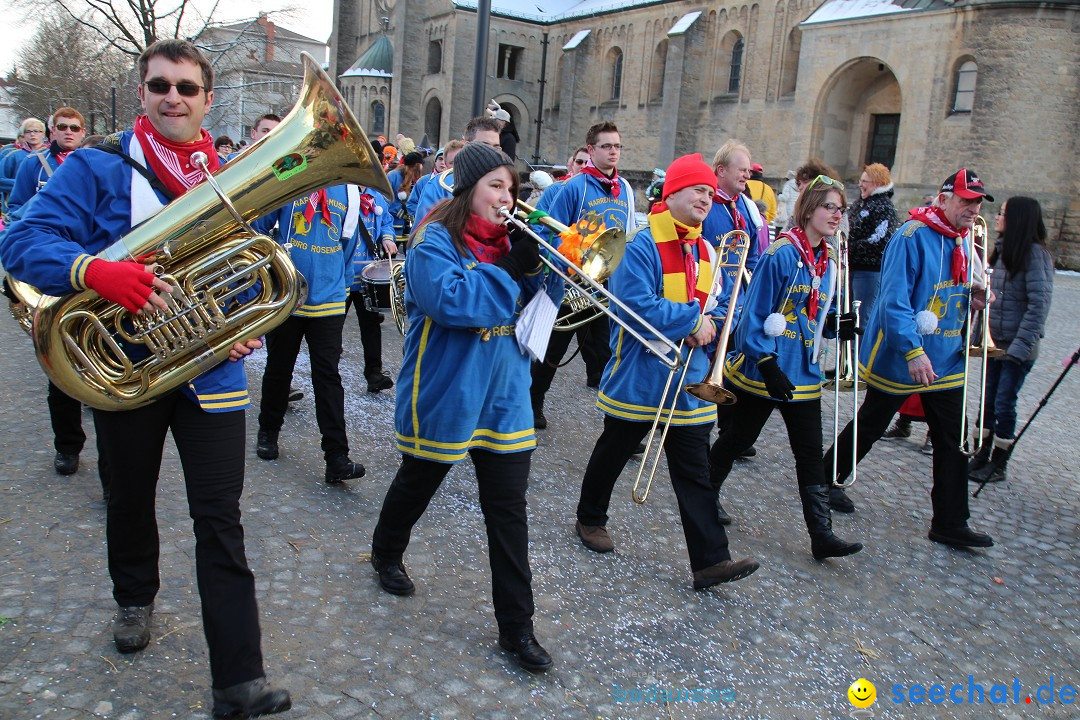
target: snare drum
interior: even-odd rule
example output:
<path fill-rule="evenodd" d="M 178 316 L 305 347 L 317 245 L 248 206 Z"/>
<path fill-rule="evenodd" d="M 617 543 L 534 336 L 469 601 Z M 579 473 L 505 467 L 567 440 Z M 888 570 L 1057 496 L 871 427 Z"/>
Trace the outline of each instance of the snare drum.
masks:
<path fill-rule="evenodd" d="M 361 276 L 363 283 L 364 304 L 366 309 L 373 312 L 382 311 L 387 311 L 391 308 L 390 293 L 391 272 L 394 266 L 404 263 L 404 259 L 385 259 L 369 263 L 362 271 Z"/>

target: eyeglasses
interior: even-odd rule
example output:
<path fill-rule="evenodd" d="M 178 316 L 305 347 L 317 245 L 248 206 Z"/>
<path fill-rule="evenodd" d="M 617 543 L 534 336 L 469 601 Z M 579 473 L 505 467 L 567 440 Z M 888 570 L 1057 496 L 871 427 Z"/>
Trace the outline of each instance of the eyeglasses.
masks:
<path fill-rule="evenodd" d="M 818 175 L 808 184 L 807 189 L 814 187 L 819 182 L 828 186 L 835 187 L 840 190 L 844 190 L 844 185 L 840 181 L 825 175 Z"/>
<path fill-rule="evenodd" d="M 617 143 L 607 143 L 597 146 L 600 149 L 605 151 L 616 150 L 621 150 L 623 146 Z"/>
<path fill-rule="evenodd" d="M 43 134 L 45 130 L 37 129 L 28 129 L 24 131 L 24 134 L 34 133 Z"/>
<path fill-rule="evenodd" d="M 175 87 L 178 94 L 184 97 L 194 97 L 204 90 L 204 86 L 188 81 L 182 81 L 178 83 L 171 83 L 162 79 L 152 79 L 143 83 L 147 90 L 152 93 L 158 95 L 168 95 L 171 88 Z"/>
<path fill-rule="evenodd" d="M 82 126 L 76 123 L 72 124 L 66 123 L 59 123 L 54 126 L 54 130 L 63 131 L 79 132 L 82 128 Z"/>
<path fill-rule="evenodd" d="M 585 165 L 587 162 L 587 160 L 581 159 L 576 159 L 572 162 L 576 165 Z"/>
<path fill-rule="evenodd" d="M 842 206 L 829 202 L 818 205 L 818 207 L 824 208 L 830 214 L 834 214 L 838 212 L 842 213 L 846 209 Z"/>

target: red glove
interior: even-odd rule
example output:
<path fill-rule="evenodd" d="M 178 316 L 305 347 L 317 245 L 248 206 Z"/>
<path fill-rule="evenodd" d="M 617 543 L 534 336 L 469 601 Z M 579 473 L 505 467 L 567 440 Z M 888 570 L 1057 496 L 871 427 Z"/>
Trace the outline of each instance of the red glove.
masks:
<path fill-rule="evenodd" d="M 96 258 L 88 264 L 85 274 L 85 282 L 87 286 L 97 292 L 102 298 L 120 305 L 131 312 L 138 312 L 146 303 L 153 290 L 152 284 L 155 276 L 142 265 L 133 261 L 111 262 Z"/>

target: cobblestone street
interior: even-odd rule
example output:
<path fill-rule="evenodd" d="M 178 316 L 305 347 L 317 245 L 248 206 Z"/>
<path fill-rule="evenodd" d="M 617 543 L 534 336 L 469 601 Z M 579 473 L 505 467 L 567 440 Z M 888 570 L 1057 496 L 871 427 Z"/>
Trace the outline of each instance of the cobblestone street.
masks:
<path fill-rule="evenodd" d="M 553 670 L 537 677 L 520 670 L 497 645 L 484 531 L 471 464 L 455 467 L 416 528 L 405 560 L 418 589 L 413 597 L 395 597 L 380 590 L 368 560 L 372 529 L 400 457 L 393 444 L 394 390 L 368 395 L 355 316 L 348 318 L 342 364 L 352 456 L 367 466 L 367 476 L 340 486 L 326 486 L 305 350 L 293 383 L 306 393 L 285 418 L 278 461 L 258 460 L 254 441 L 264 352 L 247 363 L 253 406 L 247 413 L 248 463 L 243 509 L 249 560 L 256 576 L 268 678 L 292 692 L 294 710 L 279 717 L 311 720 L 354 718 L 755 718 L 808 720 L 849 716 L 848 685 L 862 676 L 878 687 L 874 716 L 888 718 L 1078 718 L 1080 704 L 1064 705 L 1063 686 L 1080 687 L 1080 472 L 1080 368 L 1072 370 L 1018 446 L 1005 485 L 990 485 L 972 504 L 972 525 L 993 535 L 996 547 L 975 552 L 929 543 L 931 458 L 921 453 L 921 425 L 905 440 L 878 443 L 859 469 L 855 515 L 833 514 L 838 536 L 866 544 L 858 556 L 818 563 L 811 558 L 787 436 L 775 412 L 757 445 L 758 456 L 737 465 L 724 489 L 732 554 L 762 561 L 755 576 L 708 592 L 694 592 L 678 512 L 663 463 L 646 506 L 630 501 L 633 461 L 616 487 L 609 526 L 617 551 L 602 556 L 584 549 L 574 533 L 574 509 L 585 464 L 602 424 L 579 357 L 558 373 L 545 410 L 550 424 L 533 456 L 529 505 L 537 637 L 555 658 Z M 43 376 L 28 340 L 9 317 L 0 318 L 0 374 L 6 385 L 0 444 L 0 719 L 208 718 L 212 698 L 194 574 L 194 544 L 178 458 L 169 440 L 158 489 L 162 581 L 149 648 L 135 655 L 118 654 L 109 624 L 115 609 L 106 564 L 104 512 L 89 410 L 83 416 L 89 438 L 77 475 L 56 475 Z M 1058 273 L 1046 338 L 1017 405 L 1022 426 L 1077 348 L 1080 275 Z M 894 703 L 894 686 L 914 686 L 962 685 L 962 703 Z M 388 321 L 384 327 L 384 360 L 396 379 L 402 341 Z M 709 692 L 713 700 L 632 700 L 653 690 Z M 1008 686 L 1007 703 L 990 702 L 994 684 Z M 967 702 L 976 684 L 986 692 L 982 705 Z M 1053 703 L 1037 693 L 1052 682 Z M 825 404 L 831 433 L 831 397 Z"/>

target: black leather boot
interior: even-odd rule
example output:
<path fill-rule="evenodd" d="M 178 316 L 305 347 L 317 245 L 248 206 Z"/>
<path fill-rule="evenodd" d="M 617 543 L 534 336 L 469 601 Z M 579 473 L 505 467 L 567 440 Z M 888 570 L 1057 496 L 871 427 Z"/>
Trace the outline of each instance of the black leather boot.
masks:
<path fill-rule="evenodd" d="M 522 629 L 500 631 L 499 644 L 502 648 L 514 655 L 517 662 L 522 668 L 530 672 L 542 672 L 548 670 L 553 664 L 552 658 L 547 652 L 537 641 L 532 628 L 520 628 Z"/>
<path fill-rule="evenodd" d="M 150 620 L 154 606 L 151 602 L 148 606 L 137 606 L 119 607 L 113 623 L 114 642 L 119 652 L 127 654 L 137 652 L 143 649 L 148 645 L 150 638 Z"/>
<path fill-rule="evenodd" d="M 969 461 L 968 466 L 969 478 L 975 472 L 984 467 L 989 461 L 992 448 L 992 442 L 991 438 L 985 438 L 982 446 L 978 453 Z"/>
<path fill-rule="evenodd" d="M 854 513 L 855 509 L 855 505 L 847 495 L 843 488 L 833 486 L 829 489 L 828 493 L 829 507 L 835 511 L 847 514 Z"/>
<path fill-rule="evenodd" d="M 283 712 L 291 708 L 291 697 L 287 690 L 275 688 L 269 685 L 264 677 L 221 689 L 213 689 L 213 717 L 218 718 L 247 718 Z"/>
<path fill-rule="evenodd" d="M 837 538 L 832 532 L 829 494 L 829 489 L 826 485 L 800 486 L 800 496 L 802 503 L 804 517 L 811 540 L 811 548 L 814 559 L 821 560 L 831 557 L 841 557 L 859 552 L 863 546 L 859 543 L 850 543 Z"/>
<path fill-rule="evenodd" d="M 257 444 L 256 453 L 259 458 L 266 460 L 272 460 L 277 459 L 279 455 L 278 442 L 278 431 L 259 430 L 257 437 Z"/>
<path fill-rule="evenodd" d="M 534 429 L 538 430 L 547 429 L 548 423 L 543 411 L 544 402 L 542 398 L 538 401 L 533 399 L 532 407 L 534 422 Z"/>
<path fill-rule="evenodd" d="M 340 484 L 347 480 L 363 477 L 366 471 L 364 466 L 360 463 L 352 461 L 347 455 L 341 455 L 326 459 L 326 463 L 325 482 L 329 484 Z"/>
<path fill-rule="evenodd" d="M 994 447 L 986 463 L 975 470 L 971 470 L 969 465 L 969 481 L 983 483 L 991 483 L 1002 482 L 1006 480 L 1006 471 L 1009 455 L 1009 448 Z"/>

